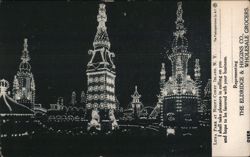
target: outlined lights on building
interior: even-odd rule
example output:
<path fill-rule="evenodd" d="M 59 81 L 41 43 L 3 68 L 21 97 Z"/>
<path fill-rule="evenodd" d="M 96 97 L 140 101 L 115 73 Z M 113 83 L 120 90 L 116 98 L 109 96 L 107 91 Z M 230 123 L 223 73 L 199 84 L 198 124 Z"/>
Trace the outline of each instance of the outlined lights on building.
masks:
<path fill-rule="evenodd" d="M 110 112 L 114 112 L 117 108 L 116 104 L 115 89 L 115 76 L 116 78 L 115 66 L 113 62 L 113 57 L 115 57 L 114 53 L 110 51 L 111 44 L 110 43 L 107 31 L 107 28 L 105 24 L 107 20 L 105 4 L 99 4 L 99 9 L 97 17 L 98 26 L 97 27 L 97 31 L 94 40 L 93 45 L 94 49 L 88 51 L 91 56 L 90 60 L 87 65 L 87 83 L 88 87 L 87 92 L 87 101 L 86 108 L 90 111 L 89 115 L 93 112 L 93 114 L 96 118 L 98 113 L 100 116 L 100 121 L 102 122 L 106 121 L 110 121 Z M 93 115 L 92 118 L 93 120 Z"/>
<path fill-rule="evenodd" d="M 172 42 L 172 47 L 170 53 L 167 54 L 170 61 L 172 65 L 172 74 L 167 80 L 163 80 L 165 73 L 161 71 L 161 82 L 166 82 L 161 87 L 161 95 L 160 100 L 163 96 L 163 106 L 161 116 L 163 119 L 163 125 L 177 129 L 181 129 L 182 134 L 192 134 L 190 130 L 194 130 L 198 128 L 196 123 L 197 119 L 198 108 L 200 101 L 200 85 L 200 73 L 199 60 L 196 60 L 195 69 L 195 82 L 188 74 L 188 61 L 191 57 L 191 53 L 188 49 L 188 41 L 185 35 L 187 31 L 184 25 L 183 15 L 182 2 L 178 2 L 177 7 L 177 13 L 176 11 L 177 18 L 175 22 L 176 26 L 176 30 L 173 34 L 174 38 Z"/>
<path fill-rule="evenodd" d="M 19 70 L 15 76 L 14 75 L 13 87 L 13 91 L 12 89 L 13 95 L 13 99 L 20 103 L 25 105 L 30 108 L 33 108 L 35 103 L 35 81 L 33 75 L 31 71 L 31 67 L 30 62 L 29 64 L 30 58 L 28 48 L 28 39 L 26 38 L 25 37 L 24 42 L 23 49 L 21 58 L 21 62 L 19 66 Z"/>

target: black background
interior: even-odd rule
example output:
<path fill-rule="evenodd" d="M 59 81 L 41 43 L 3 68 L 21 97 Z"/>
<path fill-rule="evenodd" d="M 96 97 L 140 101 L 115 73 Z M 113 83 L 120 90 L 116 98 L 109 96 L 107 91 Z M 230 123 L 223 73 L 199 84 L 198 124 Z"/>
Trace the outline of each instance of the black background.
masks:
<path fill-rule="evenodd" d="M 55 103 L 58 96 L 63 96 L 68 103 L 72 91 L 76 91 L 79 99 L 81 90 L 86 91 L 86 66 L 90 58 L 87 52 L 89 49 L 93 49 L 92 43 L 96 32 L 97 23 L 96 18 L 98 10 L 98 2 L 73 2 L 69 1 L 45 2 L 18 2 L 12 1 L 10 2 L 2 1 L 0 5 L 0 78 L 6 79 L 12 84 L 14 76 L 18 70 L 23 43 L 23 38 L 27 37 L 30 51 L 32 71 L 34 75 L 36 86 L 36 102 L 41 103 L 44 107 L 48 107 L 49 103 Z M 106 7 L 108 18 L 107 25 L 109 37 L 111 42 L 111 49 L 116 55 L 115 60 L 117 76 L 116 79 L 116 91 L 118 99 L 123 107 L 126 107 L 131 100 L 130 96 L 134 90 L 134 86 L 138 85 L 139 92 L 142 96 L 142 100 L 145 105 L 155 106 L 159 89 L 160 68 L 163 61 L 166 63 L 167 77 L 171 76 L 171 64 L 166 55 L 166 51 L 170 49 L 175 29 L 176 10 L 177 8 L 176 1 L 169 1 L 167 2 L 129 2 L 107 3 Z M 183 5 L 185 25 L 188 31 L 186 36 L 189 42 L 189 49 L 192 53 L 192 57 L 189 61 L 189 73 L 192 78 L 195 58 L 200 58 L 203 86 L 205 85 L 210 75 L 210 1 L 184 1 Z"/>

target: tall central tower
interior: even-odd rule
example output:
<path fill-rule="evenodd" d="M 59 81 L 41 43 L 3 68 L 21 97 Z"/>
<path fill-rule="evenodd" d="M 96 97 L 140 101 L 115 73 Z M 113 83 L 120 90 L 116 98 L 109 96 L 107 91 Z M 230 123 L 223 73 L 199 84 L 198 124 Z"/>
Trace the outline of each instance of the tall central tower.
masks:
<path fill-rule="evenodd" d="M 100 116 L 100 121 L 106 121 L 110 120 L 109 114 L 111 109 L 113 111 L 117 109 L 115 97 L 115 79 L 116 75 L 115 70 L 115 66 L 112 59 L 116 55 L 110 51 L 110 46 L 111 46 L 107 32 L 107 28 L 105 24 L 107 20 L 106 10 L 105 8 L 105 4 L 99 4 L 99 9 L 97 17 L 98 26 L 97 27 L 97 31 L 94 40 L 93 45 L 94 49 L 88 52 L 91 56 L 90 60 L 87 65 L 87 82 L 88 86 L 87 93 L 87 103 L 86 107 L 88 111 L 94 110 L 98 112 Z"/>
<path fill-rule="evenodd" d="M 33 108 L 35 103 L 35 83 L 33 75 L 31 71 L 31 65 L 29 64 L 30 58 L 28 48 L 28 39 L 25 38 L 24 41 L 24 47 L 22 53 L 20 66 L 19 64 L 19 70 L 15 76 L 14 75 L 13 88 L 13 99 L 20 103 L 25 105 L 28 107 Z"/>
<path fill-rule="evenodd" d="M 182 6 L 182 2 L 178 2 L 177 7 L 177 11 L 176 13 L 177 17 L 175 22 L 176 26 L 176 30 L 173 34 L 174 36 L 170 53 L 168 55 L 169 60 L 171 61 L 172 67 L 172 75 L 165 81 L 164 85 L 161 89 L 163 100 L 163 111 L 161 116 L 163 119 L 163 125 L 168 127 L 170 131 L 171 130 L 177 130 L 180 134 L 185 135 L 191 135 L 193 131 L 197 129 L 197 116 L 198 108 L 200 97 L 200 88 L 199 84 L 200 74 L 199 60 L 197 58 L 194 70 L 195 75 L 193 80 L 188 73 L 188 62 L 191 57 L 191 53 L 188 50 L 188 41 L 185 36 L 186 32 L 186 28 L 184 26 L 184 21 L 182 17 L 183 11 Z M 164 82 L 164 76 L 161 81 Z"/>

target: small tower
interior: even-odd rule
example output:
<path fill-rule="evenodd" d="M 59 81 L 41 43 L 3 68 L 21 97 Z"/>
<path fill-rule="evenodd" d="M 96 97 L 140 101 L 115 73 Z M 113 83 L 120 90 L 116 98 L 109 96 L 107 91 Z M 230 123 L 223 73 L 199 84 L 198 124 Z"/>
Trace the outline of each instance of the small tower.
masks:
<path fill-rule="evenodd" d="M 199 59 L 196 59 L 195 62 L 194 74 L 196 86 L 197 86 L 197 98 L 198 112 L 200 113 L 202 112 L 202 108 L 201 105 L 202 107 L 201 96 L 201 84 L 202 82 L 200 78 L 201 76 L 200 72 L 200 68 Z"/>
<path fill-rule="evenodd" d="M 13 82 L 13 87 L 12 91 L 13 95 L 13 99 L 16 100 L 20 99 L 20 93 L 21 95 L 19 88 L 20 88 L 18 80 L 15 74 Z"/>
<path fill-rule="evenodd" d="M 57 102 L 58 105 L 63 106 L 64 106 L 64 98 L 62 97 L 58 97 Z"/>
<path fill-rule="evenodd" d="M 136 118 L 140 117 L 139 116 L 139 114 L 141 110 L 143 107 L 143 105 L 140 100 L 141 96 L 138 92 L 137 87 L 138 86 L 135 86 L 135 90 L 133 95 L 131 95 L 132 99 L 132 101 L 130 105 L 131 105 L 131 107 L 133 110 L 135 117 Z"/>
<path fill-rule="evenodd" d="M 13 90 L 13 99 L 20 103 L 25 105 L 30 108 L 33 108 L 35 103 L 35 81 L 33 75 L 31 71 L 31 67 L 30 62 L 29 64 L 30 58 L 28 48 L 28 39 L 26 38 L 25 37 L 24 42 L 23 49 L 21 58 L 21 62 L 19 66 L 19 70 L 15 76 L 14 75 L 13 87 L 12 92 Z"/>
<path fill-rule="evenodd" d="M 86 95 L 84 91 L 81 92 L 81 96 L 80 103 L 82 104 L 86 104 Z"/>
<path fill-rule="evenodd" d="M 77 92 L 73 91 L 71 97 L 71 103 L 69 103 L 73 106 L 75 106 L 77 102 L 76 99 L 76 93 Z"/>

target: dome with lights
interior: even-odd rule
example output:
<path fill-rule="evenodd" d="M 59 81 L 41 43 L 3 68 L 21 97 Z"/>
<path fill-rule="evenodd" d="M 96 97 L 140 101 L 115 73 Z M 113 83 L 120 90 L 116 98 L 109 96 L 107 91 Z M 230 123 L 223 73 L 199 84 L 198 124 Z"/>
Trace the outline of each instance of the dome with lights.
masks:
<path fill-rule="evenodd" d="M 19 70 L 25 72 L 30 72 L 31 70 L 31 65 L 27 62 L 21 62 L 19 66 Z"/>

